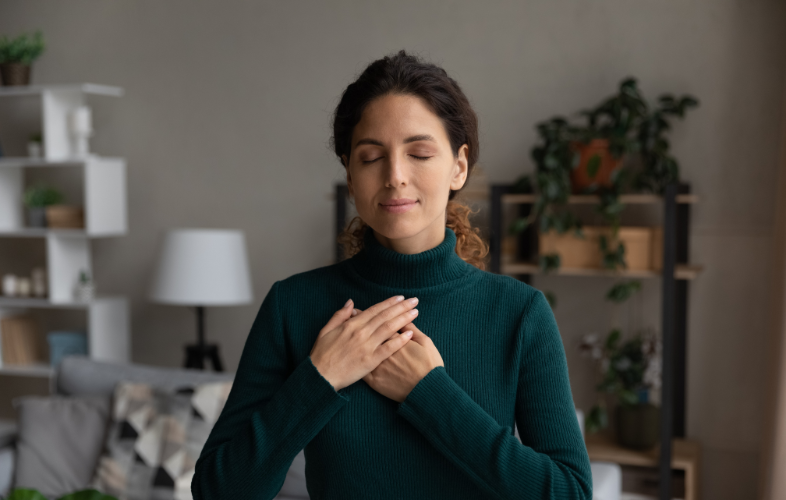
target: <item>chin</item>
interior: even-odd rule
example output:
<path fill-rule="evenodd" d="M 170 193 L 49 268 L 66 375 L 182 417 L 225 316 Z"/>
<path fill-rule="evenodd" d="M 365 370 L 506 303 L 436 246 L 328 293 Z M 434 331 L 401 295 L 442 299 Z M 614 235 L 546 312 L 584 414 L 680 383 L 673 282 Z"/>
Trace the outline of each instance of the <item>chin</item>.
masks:
<path fill-rule="evenodd" d="M 419 233 L 424 228 L 414 226 L 411 223 L 402 221 L 394 222 L 392 223 L 387 221 L 375 224 L 369 224 L 375 232 L 391 240 L 397 240 L 409 238 Z"/>

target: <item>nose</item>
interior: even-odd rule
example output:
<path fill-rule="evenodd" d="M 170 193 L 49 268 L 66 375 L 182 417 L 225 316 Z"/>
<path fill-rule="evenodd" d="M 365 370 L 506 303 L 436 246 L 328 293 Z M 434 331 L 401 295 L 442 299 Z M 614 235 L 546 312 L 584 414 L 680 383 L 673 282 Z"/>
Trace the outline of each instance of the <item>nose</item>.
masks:
<path fill-rule="evenodd" d="M 397 153 L 390 155 L 385 175 L 386 175 L 386 187 L 396 188 L 407 183 L 408 179 L 408 167 L 406 159 L 404 156 Z"/>

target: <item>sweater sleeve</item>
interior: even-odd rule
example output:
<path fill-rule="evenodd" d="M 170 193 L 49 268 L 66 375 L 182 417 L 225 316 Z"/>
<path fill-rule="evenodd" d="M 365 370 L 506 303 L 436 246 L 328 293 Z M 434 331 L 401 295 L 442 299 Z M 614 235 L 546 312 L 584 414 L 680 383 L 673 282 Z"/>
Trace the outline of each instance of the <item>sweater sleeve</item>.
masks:
<path fill-rule="evenodd" d="M 207 440 L 196 463 L 191 488 L 193 499 L 200 500 L 225 498 L 242 499 L 272 499 L 279 493 L 288 470 L 296 456 L 349 400 L 349 396 L 338 393 L 326 378 L 317 370 L 309 356 L 292 368 L 289 361 L 282 317 L 278 308 L 280 282 L 275 282 L 263 301 L 246 341 L 228 399 Z"/>
<path fill-rule="evenodd" d="M 510 427 L 502 426 L 479 405 L 450 377 L 444 367 L 436 367 L 421 380 L 396 410 L 425 436 L 427 440 L 492 497 L 498 499 L 588 500 L 592 499 L 592 482 L 590 464 L 573 403 L 564 348 L 553 313 L 542 292 L 535 291 L 522 321 L 520 366 L 516 398 L 515 418 L 521 441 L 514 434 Z"/>

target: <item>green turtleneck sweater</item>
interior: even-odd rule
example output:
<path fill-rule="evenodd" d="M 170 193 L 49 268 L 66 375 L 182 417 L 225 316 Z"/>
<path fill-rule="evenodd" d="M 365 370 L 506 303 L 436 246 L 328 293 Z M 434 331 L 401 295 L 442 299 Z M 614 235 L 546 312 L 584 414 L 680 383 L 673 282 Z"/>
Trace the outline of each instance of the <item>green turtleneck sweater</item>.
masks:
<path fill-rule="evenodd" d="M 368 229 L 362 250 L 351 258 L 275 282 L 263 301 L 247 338 L 228 400 L 197 461 L 191 487 L 195 499 L 271 499 L 276 496 L 296 455 L 304 449 L 307 487 L 312 500 L 423 499 L 536 499 L 589 500 L 593 494 L 590 464 L 573 404 L 564 349 L 553 313 L 542 292 L 514 278 L 482 271 L 462 260 L 455 252 L 456 234 L 446 226 L 444 239 L 438 246 L 417 254 L 401 254 L 382 246 Z M 309 355 L 319 331 L 350 297 L 361 310 L 396 295 L 419 298 L 416 326 L 433 340 L 445 364 L 430 371 L 400 404 L 376 392 L 363 379 L 338 391 L 315 368 Z"/>

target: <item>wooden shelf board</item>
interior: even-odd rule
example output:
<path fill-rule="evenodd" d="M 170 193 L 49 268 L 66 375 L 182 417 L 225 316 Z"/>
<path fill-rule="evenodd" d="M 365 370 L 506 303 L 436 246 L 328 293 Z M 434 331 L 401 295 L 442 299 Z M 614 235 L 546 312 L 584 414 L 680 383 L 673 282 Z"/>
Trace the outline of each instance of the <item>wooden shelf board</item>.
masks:
<path fill-rule="evenodd" d="M 35 85 L 11 86 L 0 88 L 0 97 L 5 96 L 16 96 L 35 95 L 40 94 L 44 91 L 80 91 L 88 94 L 118 97 L 124 95 L 124 89 L 120 87 L 90 83 L 84 83 L 80 84 L 57 84 Z"/>
<path fill-rule="evenodd" d="M 587 435 L 585 442 L 590 460 L 612 462 L 617 464 L 647 467 L 659 467 L 658 461 L 660 444 L 649 450 L 641 451 L 624 448 L 617 444 L 606 435 Z M 672 468 L 679 470 L 689 470 L 696 466 L 700 453 L 700 446 L 698 442 L 686 439 L 674 438 L 672 442 Z"/>
<path fill-rule="evenodd" d="M 39 364 L 23 365 L 9 365 L 5 364 L 0 367 L 0 375 L 26 376 L 33 377 L 49 377 L 54 374 L 54 370 L 52 366 L 48 364 L 38 363 Z"/>
<path fill-rule="evenodd" d="M 651 270 L 634 270 L 614 271 L 598 268 L 569 268 L 562 267 L 547 274 L 570 276 L 593 276 L 653 278 L 662 276 L 661 271 Z M 532 274 L 544 274 L 537 263 L 519 262 L 501 264 L 501 274 L 509 275 Z M 675 273 L 675 279 L 691 280 L 697 278 L 703 269 L 702 265 L 689 265 L 681 264 L 676 266 Z"/>
<path fill-rule="evenodd" d="M 655 194 L 629 194 L 620 196 L 620 202 L 624 204 L 652 204 L 663 202 L 663 197 Z M 506 194 L 501 197 L 502 204 L 531 204 L 536 202 L 540 195 L 534 194 Z M 594 204 L 599 203 L 600 199 L 597 195 L 573 195 L 568 198 L 568 204 Z M 689 204 L 693 204 L 699 201 L 698 195 L 692 194 L 677 194 L 676 199 L 677 203 Z"/>
<path fill-rule="evenodd" d="M 87 302 L 79 302 L 75 301 L 67 302 L 53 302 L 46 298 L 22 297 L 11 297 L 0 295 L 0 308 L 28 308 L 51 309 L 85 309 L 89 308 L 91 304 L 105 300 L 115 300 L 123 297 L 117 296 L 103 295 L 95 298 L 91 301 Z"/>

